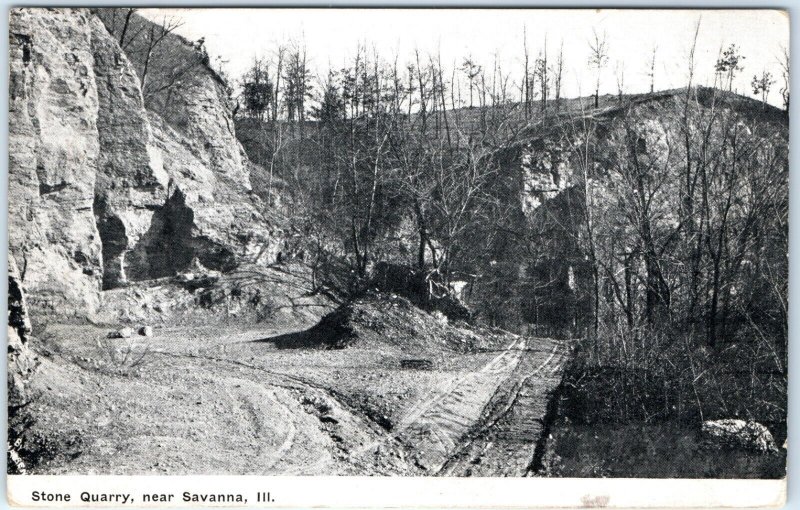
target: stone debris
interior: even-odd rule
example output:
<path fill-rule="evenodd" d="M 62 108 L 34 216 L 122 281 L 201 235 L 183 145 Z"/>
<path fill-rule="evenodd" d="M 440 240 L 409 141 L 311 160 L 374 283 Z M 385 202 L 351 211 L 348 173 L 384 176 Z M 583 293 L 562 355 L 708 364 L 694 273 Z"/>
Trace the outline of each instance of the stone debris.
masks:
<path fill-rule="evenodd" d="M 710 446 L 739 448 L 766 453 L 773 453 L 778 451 L 773 436 L 765 426 L 757 422 L 738 419 L 723 419 L 719 420 L 708 420 L 703 422 L 701 432 L 706 441 Z"/>

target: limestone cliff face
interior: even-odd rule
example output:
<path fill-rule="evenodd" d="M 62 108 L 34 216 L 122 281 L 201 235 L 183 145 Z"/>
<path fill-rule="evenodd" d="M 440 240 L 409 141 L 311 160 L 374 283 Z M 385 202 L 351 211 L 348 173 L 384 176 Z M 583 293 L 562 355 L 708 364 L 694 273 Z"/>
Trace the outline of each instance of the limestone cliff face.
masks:
<path fill-rule="evenodd" d="M 84 10 L 13 9 L 10 14 L 9 165 L 9 242 L 11 254 L 15 258 L 31 308 L 64 315 L 66 310 L 93 311 L 99 304 L 98 291 L 102 277 L 101 241 L 95 223 L 93 207 L 100 147 L 97 124 L 99 102 L 95 80 L 92 47 L 92 17 Z"/>
<path fill-rule="evenodd" d="M 156 209 L 146 231 L 131 252 L 127 277 L 136 280 L 172 275 L 176 271 L 188 266 L 195 255 L 205 267 L 222 270 L 233 269 L 240 261 L 257 262 L 274 262 L 281 245 L 282 234 L 279 227 L 262 216 L 263 205 L 251 189 L 250 169 L 251 165 L 235 135 L 234 125 L 227 103 L 226 86 L 217 73 L 208 67 L 206 55 L 197 45 L 174 34 L 167 34 L 145 62 L 144 39 L 127 35 L 124 43 L 129 72 L 134 73 L 151 132 L 150 153 L 158 155 L 167 177 L 160 207 Z M 122 38 L 121 22 L 126 9 L 98 9 L 93 11 L 113 37 L 112 44 L 119 50 L 118 38 Z M 134 14 L 129 20 L 128 34 L 150 33 L 161 28 Z"/>
<path fill-rule="evenodd" d="M 517 303 L 524 321 L 554 328 L 559 335 L 568 330 L 580 332 L 582 321 L 591 317 L 594 284 L 592 252 L 598 250 L 601 260 L 625 259 L 614 268 L 621 280 L 635 273 L 635 264 L 645 265 L 645 250 L 669 252 L 676 249 L 681 230 L 687 160 L 693 169 L 700 168 L 703 150 L 719 160 L 714 164 L 724 166 L 726 146 L 733 138 L 741 154 L 756 154 L 743 147 L 770 147 L 771 162 L 736 163 L 739 174 L 772 179 L 778 187 L 780 169 L 789 169 L 782 149 L 788 145 L 786 119 L 778 110 L 737 94 L 699 87 L 688 92 L 684 89 L 626 97 L 625 101 L 583 114 L 565 112 L 554 116 L 547 125 L 537 125 L 522 133 L 516 142 L 499 150 L 495 156 L 500 170 L 498 197 L 509 205 L 509 230 L 522 235 L 498 238 L 493 255 L 507 277 L 508 285 L 484 288 L 477 302 L 487 301 L 501 295 L 503 303 Z M 620 300 L 617 281 L 601 273 L 596 279 L 605 300 Z M 746 192 L 731 202 L 747 203 L 750 184 L 742 187 Z M 647 223 L 647 234 L 637 231 L 639 220 Z M 696 140 L 685 141 L 686 125 Z M 628 282 L 634 295 L 637 284 Z"/>
<path fill-rule="evenodd" d="M 545 202 L 554 198 L 573 184 L 573 178 L 575 169 L 570 160 L 570 149 L 568 144 L 562 141 L 546 139 L 537 139 L 526 144 L 520 149 L 519 164 L 520 175 L 522 186 L 520 197 L 523 214 L 529 215 Z"/>
<path fill-rule="evenodd" d="M 137 76 L 125 55 L 114 40 L 110 38 L 103 24 L 93 16 L 91 46 L 94 58 L 95 80 L 99 102 L 97 125 L 100 148 L 95 186 L 94 209 L 103 249 L 103 288 L 112 288 L 127 281 L 130 273 L 138 271 L 149 264 L 145 258 L 132 256 L 132 251 L 150 226 L 154 211 L 161 207 L 165 200 L 169 177 L 164 170 L 161 153 L 154 143 Z"/>
<path fill-rule="evenodd" d="M 280 231 L 263 218 L 259 201 L 250 191 L 249 163 L 236 139 L 219 78 L 205 66 L 198 67 L 187 81 L 171 91 L 169 99 L 156 96 L 146 109 L 138 69 L 97 15 L 85 9 L 54 9 L 20 8 L 10 13 L 10 107 L 9 226 L 10 252 L 17 266 L 34 322 L 45 317 L 83 319 L 92 316 L 101 304 L 101 291 L 134 281 L 169 276 L 189 265 L 195 256 L 209 268 L 227 270 L 244 261 L 272 261 L 279 248 Z M 176 36 L 164 50 L 173 51 L 176 62 L 191 58 L 192 46 Z"/>

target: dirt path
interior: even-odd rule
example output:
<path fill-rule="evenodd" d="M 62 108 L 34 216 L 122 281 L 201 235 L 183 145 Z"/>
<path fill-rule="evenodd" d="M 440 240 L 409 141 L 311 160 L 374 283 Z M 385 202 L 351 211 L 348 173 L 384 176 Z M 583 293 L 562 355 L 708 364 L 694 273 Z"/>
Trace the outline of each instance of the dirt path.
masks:
<path fill-rule="evenodd" d="M 237 377 L 227 377 L 221 380 L 220 390 L 225 392 L 229 402 L 238 402 L 244 418 L 243 425 L 249 428 L 253 441 L 248 447 L 248 452 L 252 457 L 252 465 L 258 472 L 265 473 L 280 471 L 280 467 L 276 468 L 276 464 L 301 465 L 312 461 L 313 457 L 309 453 L 312 448 L 297 448 L 298 443 L 307 446 L 312 446 L 320 442 L 316 436 L 303 434 L 297 423 L 298 419 L 295 402 L 286 402 L 286 390 L 255 383 L 248 379 Z M 325 451 L 323 443 L 320 448 Z"/>
<path fill-rule="evenodd" d="M 334 391 L 299 377 L 272 371 L 265 368 L 236 360 L 206 354 L 210 349 L 188 354 L 158 352 L 163 355 L 180 359 L 199 360 L 212 365 L 220 386 L 220 398 L 238 405 L 240 426 L 235 434 L 250 438 L 243 451 L 253 474 L 312 475 L 351 474 L 366 472 L 373 474 L 385 474 L 408 471 L 397 454 L 390 455 L 388 459 L 374 459 L 375 446 L 391 444 L 390 438 L 376 426 L 337 397 Z M 216 351 L 224 354 L 224 348 Z"/>
<path fill-rule="evenodd" d="M 220 357 L 200 353 L 193 355 L 213 362 L 261 371 L 267 378 L 258 382 L 225 378 L 225 389 L 235 386 L 234 399 L 239 401 L 257 437 L 263 420 L 268 416 L 270 435 L 258 449 L 257 463 L 261 472 L 291 475 L 321 475 L 339 471 L 342 459 L 359 466 L 371 465 L 374 458 L 404 445 L 414 464 L 424 472 L 459 476 L 482 475 L 523 476 L 529 466 L 541 433 L 549 393 L 558 384 L 567 349 L 556 341 L 518 337 L 478 370 L 456 373 L 429 391 L 407 410 L 390 433 L 362 437 L 348 443 L 359 445 L 347 450 L 347 460 L 331 454 L 334 445 L 302 431 L 309 430 L 309 424 L 297 424 L 297 398 L 289 398 L 273 385 L 281 379 L 318 399 L 325 399 L 327 406 L 339 408 L 343 405 L 331 390 L 292 376 L 277 373 L 225 357 L 224 349 L 216 352 Z M 356 417 L 348 410 L 351 420 Z"/>
<path fill-rule="evenodd" d="M 401 442 L 413 445 L 416 452 L 415 460 L 417 465 L 431 472 L 437 472 L 447 460 L 465 434 L 480 417 L 483 409 L 502 382 L 508 378 L 517 366 L 525 347 L 525 338 L 517 338 L 507 348 L 479 370 L 454 379 L 448 387 L 435 389 L 430 396 L 422 401 L 400 424 L 395 433 Z"/>
<path fill-rule="evenodd" d="M 551 394 L 560 385 L 564 364 L 568 355 L 567 345 L 552 339 L 529 339 L 527 349 L 513 374 L 504 383 L 486 407 L 483 415 L 464 440 L 460 448 L 444 465 L 438 474 L 446 476 L 529 476 L 535 458 L 544 438 L 546 417 Z"/>
<path fill-rule="evenodd" d="M 506 473 L 502 458 L 514 456 L 516 465 L 529 465 L 537 428 L 532 434 L 516 421 L 516 408 L 531 405 L 535 415 L 522 417 L 542 419 L 546 393 L 558 383 L 555 378 L 562 355 L 555 343 L 513 336 L 499 352 L 456 353 L 436 370 L 409 370 L 398 367 L 399 360 L 376 350 L 325 351 L 302 349 L 277 349 L 252 341 L 272 332 L 259 331 L 168 330 L 150 339 L 137 339 L 136 349 L 148 348 L 147 363 L 129 375 L 102 371 L 111 366 L 93 340 L 106 332 L 99 328 L 65 326 L 54 343 L 58 354 L 47 359 L 36 380 L 43 397 L 37 428 L 44 437 L 64 438 L 76 451 L 41 466 L 41 474 L 104 472 L 118 474 L 399 475 L 472 474 L 467 468 L 475 458 L 485 462 L 485 474 Z M 502 448 L 485 439 L 515 432 L 525 440 L 504 442 Z M 508 424 L 487 411 L 504 406 L 512 420 Z"/>

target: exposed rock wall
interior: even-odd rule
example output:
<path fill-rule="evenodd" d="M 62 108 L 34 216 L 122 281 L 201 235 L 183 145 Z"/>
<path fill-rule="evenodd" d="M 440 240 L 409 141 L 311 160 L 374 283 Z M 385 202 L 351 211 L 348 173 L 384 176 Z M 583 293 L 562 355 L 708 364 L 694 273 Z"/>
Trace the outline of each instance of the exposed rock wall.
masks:
<path fill-rule="evenodd" d="M 32 309 L 64 315 L 94 311 L 99 303 L 98 290 L 102 276 L 101 241 L 95 223 L 93 208 L 96 174 L 100 147 L 97 127 L 98 101 L 91 44 L 92 34 L 92 18 L 86 11 L 69 9 L 14 9 L 10 11 L 9 170 L 9 242 L 11 254 L 17 264 Z"/>
<path fill-rule="evenodd" d="M 131 252 L 143 234 L 149 229 L 154 210 L 164 205 L 169 178 L 163 168 L 161 153 L 153 144 L 147 113 L 144 109 L 138 77 L 115 40 L 110 37 L 102 23 L 93 16 L 91 45 L 94 58 L 95 80 L 99 102 L 97 125 L 100 147 L 95 187 L 94 208 L 103 250 L 103 288 L 113 288 L 128 281 L 128 273 L 147 274 L 147 259 L 131 257 Z"/>
<path fill-rule="evenodd" d="M 136 65 L 97 15 L 85 9 L 51 9 L 23 8 L 12 10 L 10 17 L 10 185 L 9 230 L 11 255 L 18 266 L 21 284 L 27 293 L 34 323 L 38 321 L 91 318 L 102 303 L 100 290 L 172 274 L 188 266 L 195 257 L 211 269 L 230 270 L 241 262 L 272 262 L 281 248 L 282 233 L 277 221 L 266 221 L 260 201 L 250 190 L 250 164 L 236 139 L 221 79 L 203 63 L 194 46 L 173 35 L 162 48 L 176 64 L 200 61 L 177 87 L 170 88 L 168 97 L 157 94 L 146 100 Z M 151 71 L 152 79 L 162 79 L 166 68 L 157 66 Z"/>
<path fill-rule="evenodd" d="M 236 138 L 234 124 L 228 108 L 226 86 L 220 76 L 208 66 L 208 56 L 198 43 L 186 40 L 173 32 L 162 36 L 161 27 L 134 13 L 129 19 L 124 38 L 124 48 L 135 70 L 145 83 L 143 92 L 146 108 L 155 112 L 174 129 L 183 136 L 183 143 L 203 165 L 213 170 L 218 178 L 233 188 L 251 190 L 251 185 L 246 156 Z M 127 16 L 127 8 L 100 8 L 93 11 L 117 40 L 123 38 L 123 21 Z M 149 35 L 152 29 L 159 42 L 151 46 Z"/>
<path fill-rule="evenodd" d="M 9 362 L 13 364 L 17 360 L 28 356 L 27 344 L 32 332 L 32 328 L 27 306 L 25 294 L 22 289 L 21 280 L 15 261 L 11 257 L 8 264 L 8 314 L 7 318 L 8 338 L 8 350 Z M 9 371 L 9 380 L 15 379 L 15 383 L 9 386 L 20 385 L 18 379 L 22 374 L 17 371 Z"/>
<path fill-rule="evenodd" d="M 543 328 L 535 333 L 545 335 L 581 334 L 593 319 L 593 309 L 625 308 L 630 322 L 640 314 L 661 313 L 670 306 L 671 289 L 682 285 L 677 267 L 688 267 L 675 252 L 685 249 L 678 244 L 685 234 L 681 211 L 685 210 L 683 182 L 687 159 L 695 169 L 704 163 L 695 159 L 706 150 L 723 163 L 729 140 L 736 139 L 742 160 L 736 163 L 738 173 L 754 173 L 759 178 L 774 178 L 783 166 L 782 145 L 787 132 L 784 116 L 775 109 L 736 94 L 699 87 L 686 96 L 686 89 L 626 97 L 625 102 L 581 115 L 565 113 L 552 118 L 548 124 L 531 126 L 516 142 L 498 150 L 494 157 L 498 168 L 497 201 L 509 204 L 508 230 L 517 234 L 512 236 L 497 235 L 488 266 L 475 270 L 485 276 L 472 298 L 474 304 L 485 306 L 495 300 L 500 303 L 501 319 L 513 317 L 511 310 L 519 309 L 522 322 Z M 685 125 L 693 135 L 704 130 L 708 148 L 685 147 Z M 769 146 L 774 161 L 742 163 L 754 154 L 749 148 Z M 656 260 L 662 253 L 670 254 L 662 264 Z M 753 198 L 734 198 L 742 205 Z M 595 270 L 592 258 L 602 261 Z"/>
<path fill-rule="evenodd" d="M 233 122 L 227 103 L 226 85 L 207 64 L 207 57 L 198 45 L 172 33 L 165 36 L 152 52 L 144 75 L 145 38 L 129 36 L 125 38 L 125 52 L 130 62 L 129 71 L 137 73 L 145 85 L 141 92 L 153 139 L 154 152 L 161 155 L 163 168 L 168 176 L 163 204 L 156 210 L 148 229 L 130 254 L 134 262 L 128 270 L 129 278 L 140 280 L 169 275 L 187 266 L 195 256 L 207 267 L 223 271 L 231 269 L 240 261 L 264 263 L 276 261 L 284 235 L 278 222 L 265 218 L 263 204 L 251 191 L 250 170 L 252 166 L 236 136 Z M 126 9 L 96 9 L 95 13 L 113 36 L 114 44 L 121 35 L 121 23 Z M 127 34 L 148 33 L 155 25 L 138 15 L 130 17 Z"/>

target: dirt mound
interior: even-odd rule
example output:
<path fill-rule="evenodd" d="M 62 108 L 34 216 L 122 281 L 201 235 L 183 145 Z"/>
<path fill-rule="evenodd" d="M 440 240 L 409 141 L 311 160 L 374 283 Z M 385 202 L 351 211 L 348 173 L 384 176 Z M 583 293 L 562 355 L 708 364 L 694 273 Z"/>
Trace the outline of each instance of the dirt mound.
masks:
<path fill-rule="evenodd" d="M 398 295 L 385 293 L 372 293 L 350 303 L 343 305 L 323 317 L 318 324 L 308 330 L 264 340 L 274 343 L 278 348 L 305 348 L 342 349 L 350 346 L 365 347 L 388 347 L 408 352 L 447 351 L 465 352 L 489 348 L 502 344 L 506 337 L 505 333 L 476 330 L 463 323 L 451 323 L 441 311 L 427 312 L 419 308 L 407 299 Z"/>

